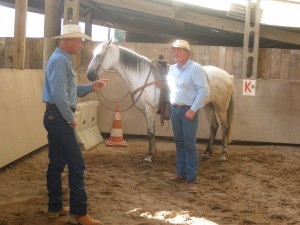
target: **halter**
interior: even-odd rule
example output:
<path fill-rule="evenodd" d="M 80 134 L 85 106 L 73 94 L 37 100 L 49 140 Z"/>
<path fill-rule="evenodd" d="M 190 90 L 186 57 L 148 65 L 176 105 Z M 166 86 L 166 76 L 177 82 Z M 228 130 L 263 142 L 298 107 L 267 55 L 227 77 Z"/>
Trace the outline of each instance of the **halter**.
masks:
<path fill-rule="evenodd" d="M 120 102 L 125 99 L 128 95 L 130 92 L 133 103 L 126 109 L 124 110 L 119 111 L 122 112 L 126 111 L 133 107 L 134 106 L 141 96 L 145 88 L 154 84 L 158 85 L 161 79 L 153 81 L 154 82 L 147 83 L 149 79 L 153 66 L 153 62 L 159 57 L 156 57 L 150 60 L 151 62 L 149 71 L 147 77 L 145 81 L 145 84 L 136 89 L 132 92 L 129 91 L 125 96 L 120 99 L 122 100 L 111 102 L 113 101 L 110 101 L 103 96 L 100 91 L 99 91 L 102 97 L 107 101 L 111 103 L 116 103 Z M 101 65 L 104 59 L 109 48 L 109 46 L 108 46 L 105 51 L 102 58 L 98 61 L 100 61 L 93 75 L 93 81 L 99 80 L 98 73 L 100 69 L 104 71 L 106 70 L 102 68 Z M 97 90 L 96 93 L 98 97 L 99 100 L 105 108 L 110 110 L 113 111 L 115 111 L 114 110 L 106 106 L 102 103 L 100 99 Z M 139 91 L 140 93 L 136 99 L 135 101 L 134 98 L 134 97 Z M 141 111 L 139 108 L 138 109 Z"/>

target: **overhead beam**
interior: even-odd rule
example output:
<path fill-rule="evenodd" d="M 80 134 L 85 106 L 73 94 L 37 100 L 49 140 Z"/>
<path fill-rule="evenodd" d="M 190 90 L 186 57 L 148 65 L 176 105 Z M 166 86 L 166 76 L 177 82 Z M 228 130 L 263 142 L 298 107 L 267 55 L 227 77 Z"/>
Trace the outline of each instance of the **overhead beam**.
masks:
<path fill-rule="evenodd" d="M 176 18 L 181 12 L 183 8 L 183 3 L 181 2 L 173 1 L 172 3 L 172 7 L 174 11 L 174 18 L 176 19 Z M 176 25 L 179 30 L 183 32 L 185 31 L 185 23 L 183 21 L 177 20 L 175 20 Z"/>
<path fill-rule="evenodd" d="M 102 4 L 141 12 L 171 19 L 178 21 L 186 22 L 215 29 L 225 30 L 230 32 L 242 34 L 244 33 L 244 22 L 243 22 L 206 15 L 189 11 L 185 9 L 181 9 L 180 13 L 175 13 L 173 7 L 140 0 L 109 0 L 111 1 L 103 0 L 91 0 L 98 4 Z M 262 38 L 284 42 L 293 44 L 300 45 L 300 34 L 295 32 L 290 32 L 262 25 L 260 28 L 260 38 Z"/>
<path fill-rule="evenodd" d="M 174 38 L 174 36 L 166 34 L 164 34 L 154 31 L 151 30 L 151 31 L 144 29 L 134 27 L 136 28 L 134 28 L 130 26 L 124 25 L 115 25 L 114 27 L 115 29 L 124 30 L 135 33 L 140 34 L 151 37 L 157 37 L 163 39 L 170 39 Z"/>
<path fill-rule="evenodd" d="M 108 26 L 111 28 L 123 30 L 134 33 L 143 34 L 147 36 L 154 36 L 162 38 L 167 38 L 169 39 L 178 36 L 178 32 L 177 32 L 172 35 L 172 29 L 169 29 L 164 26 L 160 25 L 162 24 L 157 24 L 153 25 L 153 24 L 146 21 L 142 21 L 144 22 L 142 24 L 136 20 L 133 20 L 129 22 L 126 20 L 119 19 L 116 17 L 113 19 L 109 21 L 113 23 Z M 103 12 L 103 14 L 101 14 L 101 18 L 98 17 L 97 24 L 105 24 L 104 20 L 105 21 L 108 21 L 110 18 L 110 16 L 106 16 Z M 161 30 L 165 30 L 165 33 L 162 33 Z M 152 27 L 152 29 L 147 29 L 148 27 Z M 95 20 L 92 21 L 95 22 Z"/>
<path fill-rule="evenodd" d="M 125 19 L 119 18 L 118 16 L 114 16 L 114 14 L 108 14 L 104 12 L 98 15 L 97 20 L 92 21 L 98 25 L 106 23 L 103 21 L 108 21 L 111 23 L 109 27 L 113 28 L 127 31 L 135 33 L 144 34 L 148 36 L 149 33 L 158 37 L 170 39 L 182 38 L 190 41 L 191 44 L 200 44 L 204 43 L 209 44 L 211 43 L 212 45 L 222 36 L 224 40 L 223 43 L 227 43 L 228 45 L 235 46 L 240 46 L 244 43 L 242 41 L 243 35 L 238 33 L 240 42 L 237 45 L 237 41 L 229 35 L 227 35 L 225 31 L 223 34 L 218 32 L 218 36 L 213 36 L 209 28 L 207 31 L 203 30 L 199 38 L 199 33 L 195 32 L 179 32 L 173 29 L 169 26 L 162 25 L 159 20 L 154 24 L 145 20 L 142 22 L 132 19 L 130 21 Z M 151 29 L 146 29 L 151 26 Z"/>
<path fill-rule="evenodd" d="M 260 37 L 261 37 L 277 41 L 287 42 L 288 43 L 300 45 L 300 33 L 293 32 L 281 30 L 276 28 L 269 27 L 262 25 L 260 28 Z"/>

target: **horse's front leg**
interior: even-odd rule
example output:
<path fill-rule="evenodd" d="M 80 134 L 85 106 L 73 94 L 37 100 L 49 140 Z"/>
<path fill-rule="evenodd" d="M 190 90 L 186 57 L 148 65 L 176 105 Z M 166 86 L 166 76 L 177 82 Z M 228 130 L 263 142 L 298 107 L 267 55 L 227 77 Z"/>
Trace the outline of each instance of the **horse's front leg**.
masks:
<path fill-rule="evenodd" d="M 150 163 L 152 163 L 154 157 L 156 153 L 155 135 L 155 134 L 154 130 L 153 133 L 151 130 L 147 129 L 147 133 L 148 137 L 149 145 L 148 155 L 145 157 L 144 161 Z"/>
<path fill-rule="evenodd" d="M 148 154 L 145 158 L 144 161 L 150 163 L 152 163 L 154 157 L 156 153 L 155 135 L 155 119 L 156 113 L 146 113 L 147 130 L 148 139 L 149 143 L 149 147 Z"/>

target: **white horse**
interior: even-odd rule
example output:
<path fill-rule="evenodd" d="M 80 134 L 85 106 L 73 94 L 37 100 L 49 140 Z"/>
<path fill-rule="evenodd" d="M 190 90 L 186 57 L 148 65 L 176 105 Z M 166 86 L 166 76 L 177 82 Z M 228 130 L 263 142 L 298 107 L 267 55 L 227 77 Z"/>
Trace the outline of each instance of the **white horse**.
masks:
<path fill-rule="evenodd" d="M 155 125 L 156 115 L 159 107 L 160 89 L 155 85 L 160 78 L 161 69 L 157 64 L 150 61 L 149 59 L 123 47 L 111 43 L 110 41 L 99 44 L 94 52 L 94 56 L 87 70 L 87 76 L 89 80 L 94 81 L 106 70 L 112 69 L 117 71 L 127 85 L 132 95 L 133 101 L 135 104 L 145 115 L 149 145 L 148 155 L 143 159 L 147 162 L 151 162 L 156 152 L 155 139 Z M 222 129 L 222 152 L 220 158 L 222 160 L 226 160 L 227 144 L 230 143 L 230 136 L 231 126 L 233 119 L 233 76 L 221 69 L 213 66 L 203 66 L 207 75 L 210 91 L 210 95 L 204 108 L 206 116 L 208 120 L 210 128 L 210 136 L 208 144 L 202 156 L 203 160 L 207 159 L 212 153 L 213 146 L 215 138 L 219 125 L 217 118 L 219 119 Z"/>

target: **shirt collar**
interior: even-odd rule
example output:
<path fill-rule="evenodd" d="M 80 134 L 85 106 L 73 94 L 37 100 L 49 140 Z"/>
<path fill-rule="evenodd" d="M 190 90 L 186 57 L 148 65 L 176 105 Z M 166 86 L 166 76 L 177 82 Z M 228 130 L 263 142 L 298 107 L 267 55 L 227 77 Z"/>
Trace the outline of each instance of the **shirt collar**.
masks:
<path fill-rule="evenodd" d="M 71 56 L 66 52 L 65 51 L 58 47 L 56 47 L 55 52 L 62 54 L 70 61 L 72 60 Z"/>
<path fill-rule="evenodd" d="M 181 69 L 177 63 L 176 66 L 176 67 L 181 70 L 183 70 L 192 62 L 190 61 L 192 60 L 188 59 L 184 66 L 183 66 Z"/>

